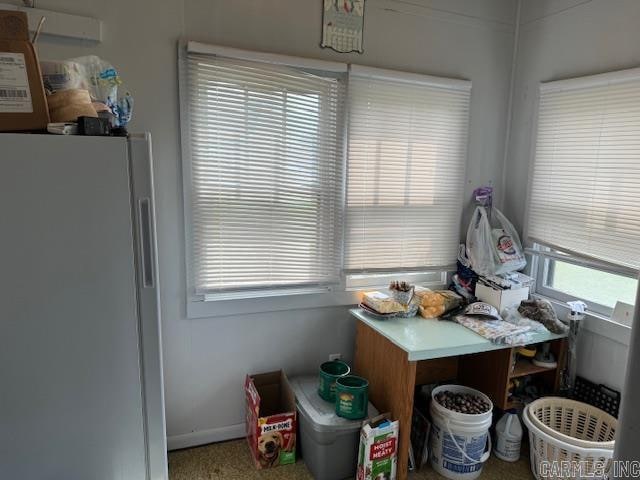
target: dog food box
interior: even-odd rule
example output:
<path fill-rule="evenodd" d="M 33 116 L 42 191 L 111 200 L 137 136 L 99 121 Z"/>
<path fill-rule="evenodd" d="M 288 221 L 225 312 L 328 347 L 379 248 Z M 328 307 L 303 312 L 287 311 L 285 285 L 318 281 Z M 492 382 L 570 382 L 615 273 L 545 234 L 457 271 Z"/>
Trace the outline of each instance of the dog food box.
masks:
<path fill-rule="evenodd" d="M 363 423 L 361 431 L 358 457 L 357 480 L 392 480 L 396 479 L 397 463 L 397 449 L 399 430 L 399 422 L 390 420 L 390 414 L 383 414 Z"/>
<path fill-rule="evenodd" d="M 281 370 L 272 372 L 251 375 L 247 375 L 245 382 L 246 406 L 246 435 L 255 464 L 258 469 L 265 469 L 280 465 L 293 464 L 296 460 L 296 422 L 297 424 L 295 397 L 285 373 Z"/>
<path fill-rule="evenodd" d="M 45 130 L 49 121 L 49 115 L 39 63 L 34 45 L 29 40 L 28 19 L 25 12 L 0 10 L 0 132 Z"/>

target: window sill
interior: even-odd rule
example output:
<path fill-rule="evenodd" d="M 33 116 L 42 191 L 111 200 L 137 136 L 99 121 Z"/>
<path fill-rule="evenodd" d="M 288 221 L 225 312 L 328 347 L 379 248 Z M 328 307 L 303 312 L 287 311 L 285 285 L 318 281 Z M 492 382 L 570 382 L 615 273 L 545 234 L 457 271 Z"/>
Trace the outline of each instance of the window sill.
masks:
<path fill-rule="evenodd" d="M 386 287 L 362 286 L 348 288 L 344 290 L 338 290 L 312 293 L 273 295 L 240 299 L 207 300 L 191 298 L 187 298 L 187 318 L 195 319 L 261 313 L 328 307 L 357 305 L 360 301 L 359 292 L 363 291 L 378 290 Z M 433 282 L 418 282 L 417 284 L 433 289 L 446 288 L 441 280 Z"/>
<path fill-rule="evenodd" d="M 588 312 L 585 317 L 582 327 L 586 330 L 592 333 L 612 340 L 625 346 L 629 346 L 630 340 L 631 328 L 625 325 L 612 321 L 609 317 L 592 312 Z M 546 296 L 535 294 L 535 296 L 550 301 L 554 307 L 560 319 L 564 321 L 569 311 L 568 306 L 562 302 Z"/>
<path fill-rule="evenodd" d="M 314 308 L 349 305 L 354 305 L 359 302 L 357 291 L 334 291 L 331 292 L 258 297 L 241 299 L 213 300 L 208 301 L 191 299 L 187 299 L 187 318 L 192 319 L 261 313 Z"/>

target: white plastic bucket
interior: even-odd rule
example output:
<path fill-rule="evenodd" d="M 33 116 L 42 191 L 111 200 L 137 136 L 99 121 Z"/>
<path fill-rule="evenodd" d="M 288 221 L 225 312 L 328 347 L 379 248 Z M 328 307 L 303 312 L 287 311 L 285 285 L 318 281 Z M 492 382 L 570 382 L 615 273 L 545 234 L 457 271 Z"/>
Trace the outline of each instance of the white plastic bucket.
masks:
<path fill-rule="evenodd" d="M 430 439 L 430 458 L 433 468 L 439 473 L 447 478 L 454 480 L 473 480 L 479 476 L 485 463 L 489 458 L 491 450 L 491 440 L 489 431 L 492 421 L 493 404 L 486 395 L 472 388 L 455 385 L 445 385 L 435 388 L 432 392 L 432 399 L 430 409 L 432 420 Z M 447 409 L 438 403 L 435 397 L 441 391 L 472 394 L 480 397 L 490 405 L 490 409 L 486 412 L 481 414 L 463 414 Z"/>

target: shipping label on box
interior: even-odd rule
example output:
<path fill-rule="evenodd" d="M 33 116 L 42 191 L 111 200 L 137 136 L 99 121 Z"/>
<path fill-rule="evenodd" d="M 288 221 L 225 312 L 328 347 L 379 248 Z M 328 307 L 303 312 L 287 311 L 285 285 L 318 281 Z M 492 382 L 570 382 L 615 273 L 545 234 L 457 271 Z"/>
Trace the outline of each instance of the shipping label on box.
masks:
<path fill-rule="evenodd" d="M 9 113 L 33 113 L 33 108 L 27 74 L 25 58 L 23 53 L 0 52 L 0 112 Z"/>
<path fill-rule="evenodd" d="M 397 463 L 397 448 L 399 429 L 399 421 L 389 421 L 389 414 L 383 414 L 364 423 L 361 432 L 358 459 L 357 480 L 392 480 L 396 479 Z"/>
<path fill-rule="evenodd" d="M 26 13 L 13 10 L 0 10 L 0 132 L 27 131 L 34 131 L 45 130 L 50 120 L 39 62 L 34 45 L 29 40 L 28 21 Z"/>
<path fill-rule="evenodd" d="M 296 433 L 296 414 L 295 397 L 285 374 L 281 371 L 252 375 L 247 375 L 245 382 L 246 408 L 246 432 L 250 450 L 257 468 L 262 469 L 283 465 L 295 463 Z"/>

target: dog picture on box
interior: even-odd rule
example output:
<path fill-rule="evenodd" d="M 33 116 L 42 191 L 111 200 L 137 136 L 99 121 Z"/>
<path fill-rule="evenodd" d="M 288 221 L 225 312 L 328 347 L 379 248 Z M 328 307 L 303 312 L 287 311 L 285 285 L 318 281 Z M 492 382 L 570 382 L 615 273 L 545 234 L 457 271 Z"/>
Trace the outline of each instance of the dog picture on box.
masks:
<path fill-rule="evenodd" d="M 273 432 L 269 432 L 262 435 L 258 438 L 258 444 L 259 460 L 262 468 L 267 468 L 273 466 L 278 461 L 283 442 L 283 437 L 281 433 L 277 431 Z"/>
<path fill-rule="evenodd" d="M 295 463 L 296 437 L 296 410 L 294 397 L 287 379 L 283 372 L 278 371 L 261 374 L 248 375 L 245 381 L 246 405 L 246 427 L 248 443 L 257 468 L 263 469 Z"/>

